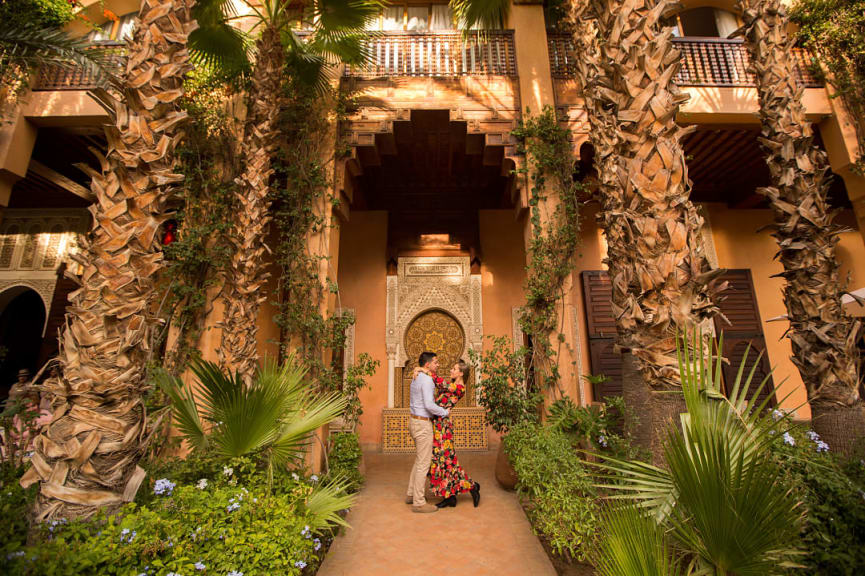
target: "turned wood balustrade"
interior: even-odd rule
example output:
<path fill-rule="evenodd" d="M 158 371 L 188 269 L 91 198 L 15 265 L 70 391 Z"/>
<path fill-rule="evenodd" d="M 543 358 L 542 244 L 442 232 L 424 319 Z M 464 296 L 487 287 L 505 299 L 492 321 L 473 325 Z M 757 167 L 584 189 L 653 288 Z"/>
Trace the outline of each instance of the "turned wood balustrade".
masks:
<path fill-rule="evenodd" d="M 754 77 L 748 70 L 749 54 L 741 39 L 679 37 L 672 40 L 682 55 L 682 65 L 674 79 L 679 86 L 754 86 Z M 571 35 L 567 34 L 550 32 L 547 37 L 552 77 L 560 79 L 572 78 L 575 73 L 575 58 L 580 57 L 574 51 Z M 804 49 L 794 48 L 794 55 L 797 64 L 796 71 L 799 84 L 806 87 L 823 87 L 822 83 L 809 68 L 810 55 Z"/>

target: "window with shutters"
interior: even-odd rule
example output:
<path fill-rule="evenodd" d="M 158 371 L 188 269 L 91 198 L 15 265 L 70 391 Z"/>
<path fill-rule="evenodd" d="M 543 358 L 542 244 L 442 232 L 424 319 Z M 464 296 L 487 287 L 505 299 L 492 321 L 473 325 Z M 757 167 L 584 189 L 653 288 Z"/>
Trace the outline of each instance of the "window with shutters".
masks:
<path fill-rule="evenodd" d="M 738 370 L 747 353 L 745 375 L 754 367 L 754 375 L 750 390 L 752 394 L 758 391 L 758 387 L 763 380 L 769 378 L 759 393 L 758 402 L 768 397 L 770 406 L 774 406 L 776 399 L 772 393 L 773 387 L 762 326 L 750 269 L 727 270 L 722 278 L 730 283 L 720 307 L 729 324 L 719 317 L 714 320 L 717 333 L 723 333 L 723 356 L 729 361 L 722 366 L 725 393 L 729 393 L 734 385 Z M 582 278 L 592 374 L 607 376 L 607 381 L 594 387 L 593 396 L 596 401 L 603 401 L 605 397 L 622 395 L 621 367 L 621 356 L 613 351 L 614 339 L 616 329 L 612 309 L 612 287 L 606 271 L 583 271 Z"/>

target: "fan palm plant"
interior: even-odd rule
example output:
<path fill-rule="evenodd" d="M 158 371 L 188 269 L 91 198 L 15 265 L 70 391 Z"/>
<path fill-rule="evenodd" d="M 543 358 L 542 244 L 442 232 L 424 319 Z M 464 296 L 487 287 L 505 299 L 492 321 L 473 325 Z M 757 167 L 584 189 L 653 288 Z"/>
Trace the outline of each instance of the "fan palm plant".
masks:
<path fill-rule="evenodd" d="M 625 503 L 626 511 L 611 511 L 613 521 L 606 527 L 605 544 L 599 548 L 598 565 L 604 567 L 601 574 L 622 576 L 647 573 L 633 568 L 645 565 L 646 558 L 667 557 L 658 530 L 670 535 L 676 558 L 693 574 L 766 575 L 790 565 L 797 552 L 795 545 L 799 532 L 801 516 L 798 503 L 782 481 L 782 472 L 771 458 L 769 447 L 776 435 L 784 432 L 787 419 L 777 420 L 765 410 L 768 399 L 759 404 L 748 402 L 747 397 L 758 397 L 759 389 L 768 385 L 768 377 L 757 386 L 757 393 L 749 394 L 755 368 L 744 374 L 747 353 L 727 398 L 721 392 L 721 365 L 703 350 L 699 337 L 692 340 L 680 339 L 678 360 L 687 412 L 682 415 L 682 430 L 670 427 L 665 446 L 665 469 L 644 463 L 610 459 L 595 465 L 605 472 L 609 481 L 602 486 L 612 491 L 611 500 Z M 638 546 L 639 542 L 655 542 L 647 551 Z M 621 561 L 622 554 L 630 560 Z"/>
<path fill-rule="evenodd" d="M 347 406 L 347 399 L 338 394 L 316 395 L 305 379 L 306 369 L 290 356 L 281 366 L 267 362 L 247 385 L 240 373 L 224 373 L 217 364 L 200 360 L 192 363 L 190 367 L 197 380 L 195 386 L 187 386 L 177 377 L 163 371 L 157 372 L 156 379 L 171 400 L 174 421 L 180 434 L 196 449 L 211 449 L 226 459 L 244 456 L 260 457 L 272 479 L 273 471 L 301 458 L 303 449 L 312 436 L 312 432 L 339 416 Z"/>

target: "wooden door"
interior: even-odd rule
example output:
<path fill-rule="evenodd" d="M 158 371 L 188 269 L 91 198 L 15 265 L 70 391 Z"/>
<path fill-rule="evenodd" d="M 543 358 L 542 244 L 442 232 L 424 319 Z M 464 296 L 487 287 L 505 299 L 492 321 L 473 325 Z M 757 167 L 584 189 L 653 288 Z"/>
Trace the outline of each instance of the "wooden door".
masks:
<path fill-rule="evenodd" d="M 401 392 L 397 400 L 400 407 L 408 407 L 410 399 L 409 390 L 413 370 L 421 353 L 427 351 L 437 353 L 440 365 L 439 376 L 447 378 L 451 368 L 462 356 L 465 346 L 465 336 L 459 323 L 454 317 L 440 310 L 430 310 L 419 315 L 406 330 L 405 339 L 405 348 L 408 359 L 402 373 L 401 384 Z M 466 394 L 456 407 L 470 406 L 474 404 L 474 388 L 471 376 L 466 384 Z"/>
<path fill-rule="evenodd" d="M 612 310 L 612 289 L 608 274 L 604 271 L 584 271 L 580 274 L 582 279 L 592 375 L 603 375 L 607 377 L 607 381 L 593 385 L 593 400 L 602 402 L 609 396 L 620 396 L 622 392 L 622 367 L 621 356 L 613 351 L 616 326 Z"/>

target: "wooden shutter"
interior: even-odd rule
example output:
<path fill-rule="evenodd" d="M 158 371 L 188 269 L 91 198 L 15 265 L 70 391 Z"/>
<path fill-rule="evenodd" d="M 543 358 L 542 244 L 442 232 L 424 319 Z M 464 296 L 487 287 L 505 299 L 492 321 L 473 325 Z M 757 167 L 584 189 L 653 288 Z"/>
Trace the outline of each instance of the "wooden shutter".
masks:
<path fill-rule="evenodd" d="M 727 324 L 721 317 L 715 317 L 715 327 L 718 334 L 724 333 L 723 355 L 730 362 L 722 367 L 727 392 L 732 388 L 749 344 L 748 357 L 745 370 L 745 376 L 757 362 L 758 354 L 762 352 L 751 383 L 751 390 L 755 391 L 764 378 L 770 374 L 770 365 L 766 353 L 766 345 L 750 269 L 733 269 L 725 272 L 721 279 L 729 281 L 729 288 L 723 292 L 724 298 L 719 307 L 731 324 Z M 773 382 L 771 377 L 757 399 L 760 403 L 770 395 L 769 406 L 774 406 L 776 399 L 773 392 Z"/>
<path fill-rule="evenodd" d="M 613 351 L 616 326 L 612 310 L 612 289 L 608 274 L 604 271 L 584 271 L 580 274 L 582 278 L 591 364 L 592 375 L 606 375 L 607 382 L 593 386 L 593 397 L 595 401 L 602 401 L 609 396 L 620 396 L 622 392 L 622 367 L 621 356 Z"/>

